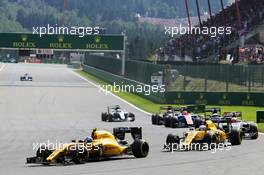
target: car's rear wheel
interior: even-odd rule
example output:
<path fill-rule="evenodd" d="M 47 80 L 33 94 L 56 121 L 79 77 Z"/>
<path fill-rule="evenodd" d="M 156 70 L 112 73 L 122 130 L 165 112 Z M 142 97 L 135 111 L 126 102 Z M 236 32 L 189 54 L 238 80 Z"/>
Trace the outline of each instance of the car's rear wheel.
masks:
<path fill-rule="evenodd" d="M 107 121 L 107 114 L 106 113 L 102 113 L 101 116 L 101 120 L 103 121 Z"/>
<path fill-rule="evenodd" d="M 130 119 L 130 122 L 134 122 L 135 120 L 135 115 L 133 113 L 129 113 L 129 115 L 128 115 Z"/>
<path fill-rule="evenodd" d="M 51 155 L 54 150 L 44 145 L 42 146 L 40 146 L 37 151 L 36 153 L 36 157 L 41 158 L 43 162 L 43 164 L 48 164 L 47 160 L 46 159 Z"/>
<path fill-rule="evenodd" d="M 139 139 L 136 139 L 131 146 L 132 148 L 133 155 L 137 158 L 143 158 L 147 156 L 149 151 L 149 146 L 147 142 Z"/>
<path fill-rule="evenodd" d="M 242 137 L 241 132 L 237 129 L 232 129 L 229 135 L 229 139 L 232 145 L 240 145 L 242 142 Z"/>
<path fill-rule="evenodd" d="M 251 130 L 250 128 L 251 139 L 257 139 L 258 137 L 258 129 L 256 125 L 255 124 L 251 124 L 250 126 Z"/>
<path fill-rule="evenodd" d="M 171 119 L 167 117 L 164 117 L 164 126 L 167 127 L 171 127 Z"/>
<path fill-rule="evenodd" d="M 157 116 L 156 115 L 152 115 L 151 120 L 152 118 L 152 123 L 153 125 L 157 125 Z"/>
<path fill-rule="evenodd" d="M 76 164 L 83 164 L 87 162 L 89 156 L 88 155 L 87 149 L 86 151 L 84 147 L 83 148 L 83 149 L 78 148 L 78 149 L 71 151 L 72 161 Z"/>
<path fill-rule="evenodd" d="M 167 148 L 169 148 L 169 152 L 170 151 L 176 147 L 174 146 L 179 146 L 180 142 L 180 137 L 178 135 L 174 134 L 168 134 L 167 138 L 166 139 L 166 145 L 164 146 L 165 150 Z"/>

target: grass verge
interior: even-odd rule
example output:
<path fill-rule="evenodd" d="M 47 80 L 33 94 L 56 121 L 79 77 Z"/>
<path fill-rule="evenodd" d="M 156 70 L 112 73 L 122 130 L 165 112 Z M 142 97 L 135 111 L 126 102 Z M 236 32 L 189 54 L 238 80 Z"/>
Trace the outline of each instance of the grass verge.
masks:
<path fill-rule="evenodd" d="M 164 104 L 158 104 L 144 98 L 135 94 L 130 93 L 126 92 L 113 92 L 112 90 L 112 93 L 127 101 L 132 104 L 145 111 L 150 113 L 154 113 L 158 112 L 161 105 L 166 105 Z M 256 121 L 256 110 L 264 110 L 264 107 L 244 106 L 220 106 L 222 111 L 227 111 L 231 112 L 234 111 L 238 111 L 242 112 L 244 121 L 245 120 L 252 121 Z M 108 85 L 109 83 L 90 74 L 86 72 L 80 70 L 76 70 L 77 73 L 83 77 L 99 85 Z M 262 124 L 258 124 L 260 132 L 264 132 L 264 123 L 260 123 Z M 210 107 L 220 107 L 218 106 L 207 106 Z M 171 105 L 176 107 L 180 105 L 178 105 Z"/>

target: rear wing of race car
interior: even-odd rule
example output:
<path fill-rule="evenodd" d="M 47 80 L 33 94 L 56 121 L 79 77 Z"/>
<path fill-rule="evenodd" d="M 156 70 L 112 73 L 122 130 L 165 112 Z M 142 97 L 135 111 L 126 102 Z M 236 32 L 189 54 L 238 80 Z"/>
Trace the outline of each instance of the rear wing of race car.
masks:
<path fill-rule="evenodd" d="M 122 108 L 118 105 L 113 105 L 115 106 L 108 106 L 107 108 L 107 112 L 110 113 L 110 109 Z"/>
<path fill-rule="evenodd" d="M 221 114 L 221 108 L 219 107 L 215 107 L 217 108 L 207 108 L 206 107 L 205 112 L 220 112 Z"/>
<path fill-rule="evenodd" d="M 117 127 L 119 128 L 114 128 L 113 131 L 113 135 L 120 140 L 124 140 L 125 138 L 125 134 L 127 133 L 131 133 L 131 135 L 134 140 L 137 139 L 142 139 L 142 128 L 140 127 Z"/>
<path fill-rule="evenodd" d="M 239 117 L 242 121 L 242 112 L 224 112 L 223 115 L 225 117 L 232 117 L 234 114 L 238 119 Z"/>
<path fill-rule="evenodd" d="M 181 107 L 176 108 L 173 110 L 178 111 L 186 111 L 190 113 L 204 113 L 205 111 L 205 105 L 201 104 L 197 104 L 193 105 L 189 105 Z"/>
<path fill-rule="evenodd" d="M 160 110 L 166 110 L 173 109 L 173 107 L 171 106 L 160 106 Z"/>

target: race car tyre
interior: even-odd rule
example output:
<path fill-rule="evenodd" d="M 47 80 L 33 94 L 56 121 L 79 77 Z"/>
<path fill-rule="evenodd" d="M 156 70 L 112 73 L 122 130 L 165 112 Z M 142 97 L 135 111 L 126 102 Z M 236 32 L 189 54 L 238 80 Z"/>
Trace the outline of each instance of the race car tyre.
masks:
<path fill-rule="evenodd" d="M 258 138 L 258 129 L 256 125 L 254 124 L 250 124 L 250 126 L 251 130 L 250 128 L 251 139 L 255 139 L 254 140 Z"/>
<path fill-rule="evenodd" d="M 220 141 L 217 136 L 213 133 L 209 132 L 207 132 L 204 137 L 204 140 L 203 141 L 208 144 L 209 148 L 210 149 L 211 149 L 215 148 Z"/>
<path fill-rule="evenodd" d="M 152 115 L 151 119 L 152 121 L 152 125 L 157 125 L 157 116 L 156 115 Z"/>
<path fill-rule="evenodd" d="M 102 113 L 101 116 L 101 120 L 103 121 L 107 121 L 107 114 L 106 113 Z"/>
<path fill-rule="evenodd" d="M 139 139 L 136 139 L 131 146 L 132 148 L 133 155 L 137 158 L 143 158 L 147 156 L 149 151 L 149 146 L 147 142 Z"/>
<path fill-rule="evenodd" d="M 84 146 L 83 149 L 78 148 L 78 149 L 71 151 L 71 153 L 70 153 L 72 157 L 72 161 L 76 164 L 82 164 L 86 163 L 86 162 L 88 159 L 88 155 L 87 150 L 85 150 Z"/>
<path fill-rule="evenodd" d="M 163 118 L 159 116 L 157 116 L 157 125 L 163 125 Z"/>
<path fill-rule="evenodd" d="M 111 115 L 107 115 L 108 121 L 109 122 L 114 122 L 113 116 Z"/>
<path fill-rule="evenodd" d="M 128 117 L 131 118 L 130 122 L 134 122 L 135 120 L 135 115 L 133 113 L 129 113 Z"/>
<path fill-rule="evenodd" d="M 49 164 L 47 163 L 49 162 L 45 163 L 46 160 L 49 156 L 50 155 L 52 154 L 53 150 L 50 148 L 44 145 L 43 145 L 39 147 L 36 153 L 36 157 L 40 157 L 43 161 L 43 164 Z"/>
<path fill-rule="evenodd" d="M 178 126 L 179 121 L 175 118 L 173 117 L 170 122 L 171 127 L 173 128 L 177 128 Z"/>
<path fill-rule="evenodd" d="M 174 143 L 179 144 L 180 143 L 180 139 L 178 135 L 172 134 L 168 134 L 167 138 L 166 139 L 166 144 L 176 144 Z"/>
<path fill-rule="evenodd" d="M 169 134 L 166 139 L 166 145 L 164 145 L 164 149 L 168 151 L 170 151 L 174 149 L 179 147 L 180 141 L 180 139 L 178 135 L 173 134 Z"/>
<path fill-rule="evenodd" d="M 167 127 L 171 127 L 171 119 L 167 117 L 164 117 L 164 126 Z"/>
<path fill-rule="evenodd" d="M 242 143 L 242 139 L 241 132 L 240 131 L 236 129 L 232 129 L 229 135 L 229 139 L 232 145 L 240 145 Z"/>

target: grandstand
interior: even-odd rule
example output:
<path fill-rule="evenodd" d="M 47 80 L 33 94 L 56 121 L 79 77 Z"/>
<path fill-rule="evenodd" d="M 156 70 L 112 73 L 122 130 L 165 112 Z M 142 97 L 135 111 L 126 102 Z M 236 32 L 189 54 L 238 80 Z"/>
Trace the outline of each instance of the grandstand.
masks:
<path fill-rule="evenodd" d="M 229 35 L 222 35 L 218 34 L 215 38 L 208 35 L 198 34 L 187 34 L 173 38 L 170 38 L 164 45 L 164 46 L 157 50 L 157 56 L 159 61 L 188 61 L 197 62 L 201 61 L 206 62 L 217 62 L 222 59 L 225 59 L 227 54 L 231 54 L 237 58 L 238 54 L 237 53 L 239 47 L 244 47 L 244 44 L 253 37 L 260 33 L 261 29 L 263 32 L 264 6 L 264 0 L 237 0 L 230 5 L 224 8 L 218 13 L 213 15 L 206 21 L 200 23 L 200 27 L 231 27 L 233 32 Z"/>

